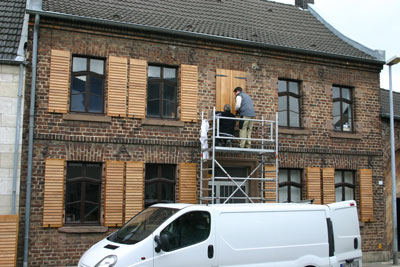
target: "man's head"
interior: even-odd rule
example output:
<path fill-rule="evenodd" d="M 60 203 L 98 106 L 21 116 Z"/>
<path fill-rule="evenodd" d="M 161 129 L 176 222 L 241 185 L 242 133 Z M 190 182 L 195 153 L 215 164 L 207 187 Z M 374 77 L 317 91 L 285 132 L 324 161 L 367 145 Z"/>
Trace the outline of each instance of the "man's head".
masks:
<path fill-rule="evenodd" d="M 240 87 L 236 87 L 233 91 L 235 95 L 240 94 L 238 93 L 242 92 L 242 88 Z"/>
<path fill-rule="evenodd" d="M 231 106 L 229 104 L 225 104 L 224 107 L 224 111 L 227 112 L 231 112 Z"/>

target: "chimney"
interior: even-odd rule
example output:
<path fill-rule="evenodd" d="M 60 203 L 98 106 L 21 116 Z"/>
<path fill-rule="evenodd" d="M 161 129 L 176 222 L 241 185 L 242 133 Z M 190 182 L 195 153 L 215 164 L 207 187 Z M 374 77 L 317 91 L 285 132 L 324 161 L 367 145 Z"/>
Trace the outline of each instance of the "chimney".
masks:
<path fill-rule="evenodd" d="M 308 4 L 314 4 L 314 0 L 295 0 L 295 6 L 301 7 L 302 9 L 306 9 L 308 8 Z"/>

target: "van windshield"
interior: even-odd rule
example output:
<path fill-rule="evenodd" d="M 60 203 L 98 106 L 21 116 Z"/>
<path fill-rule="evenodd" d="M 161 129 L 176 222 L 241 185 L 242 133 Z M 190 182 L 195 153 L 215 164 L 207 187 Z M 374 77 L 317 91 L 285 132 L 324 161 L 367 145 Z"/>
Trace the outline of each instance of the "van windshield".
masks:
<path fill-rule="evenodd" d="M 159 226 L 167 219 L 178 211 L 178 209 L 149 207 L 149 208 L 144 210 L 129 221 L 122 227 L 118 231 L 106 238 L 110 241 L 123 244 L 134 244 L 141 241 L 147 237 Z"/>

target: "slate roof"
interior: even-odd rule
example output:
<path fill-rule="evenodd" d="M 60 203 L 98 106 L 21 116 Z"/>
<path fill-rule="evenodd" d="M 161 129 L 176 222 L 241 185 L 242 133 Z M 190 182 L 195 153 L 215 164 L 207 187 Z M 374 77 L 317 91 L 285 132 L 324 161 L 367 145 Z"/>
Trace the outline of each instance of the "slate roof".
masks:
<path fill-rule="evenodd" d="M 5 60 L 13 60 L 16 58 L 22 31 L 23 22 L 25 11 L 26 0 L 1 0 L 0 3 L 0 59 Z"/>
<path fill-rule="evenodd" d="M 389 95 L 390 91 L 385 89 L 381 89 L 380 93 L 381 99 L 381 116 L 384 117 L 390 117 L 390 106 Z M 394 119 L 399 120 L 400 120 L 400 93 L 398 92 L 393 91 L 393 111 Z"/>
<path fill-rule="evenodd" d="M 105 21 L 110 21 L 125 24 L 165 29 L 178 33 L 191 33 L 203 38 L 214 37 L 227 41 L 237 40 L 254 45 L 266 46 L 271 48 L 286 49 L 304 52 L 314 52 L 318 54 L 377 61 L 376 58 L 364 52 L 345 42 L 333 33 L 307 10 L 303 10 L 295 6 L 263 0 L 79 0 L 43 0 L 43 10 L 49 14 L 65 14 Z"/>

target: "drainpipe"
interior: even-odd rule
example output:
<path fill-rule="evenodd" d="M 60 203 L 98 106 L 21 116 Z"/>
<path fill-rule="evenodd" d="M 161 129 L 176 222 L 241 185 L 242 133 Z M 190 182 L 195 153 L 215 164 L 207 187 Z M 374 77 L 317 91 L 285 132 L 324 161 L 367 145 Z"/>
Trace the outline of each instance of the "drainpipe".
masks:
<path fill-rule="evenodd" d="M 28 267 L 29 236 L 30 226 L 30 220 L 31 198 L 32 170 L 33 146 L 34 121 L 35 107 L 36 82 L 37 74 L 37 65 L 38 43 L 38 36 L 40 17 L 37 13 L 35 19 L 33 39 L 32 64 L 32 70 L 31 91 L 30 100 L 29 123 L 29 129 L 28 152 L 27 180 L 26 183 L 26 193 L 25 216 L 25 221 L 24 244 L 23 267 Z"/>

